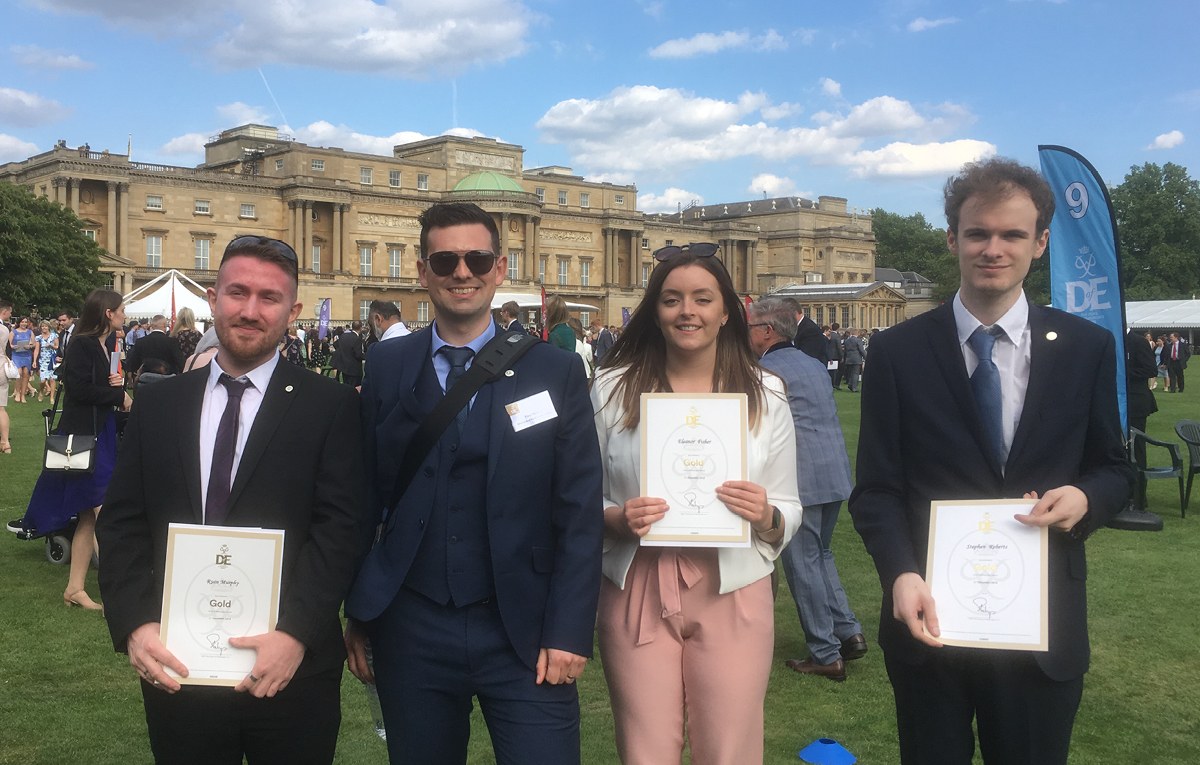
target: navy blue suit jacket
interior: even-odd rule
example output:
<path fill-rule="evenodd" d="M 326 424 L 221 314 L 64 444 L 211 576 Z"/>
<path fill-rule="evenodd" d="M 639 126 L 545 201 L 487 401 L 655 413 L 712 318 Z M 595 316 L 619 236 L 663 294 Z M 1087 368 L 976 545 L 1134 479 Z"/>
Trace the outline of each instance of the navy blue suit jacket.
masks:
<path fill-rule="evenodd" d="M 602 468 L 586 377 L 580 357 L 542 343 L 531 348 L 512 368 L 513 373 L 492 384 L 487 499 L 488 532 L 497 602 L 508 638 L 522 661 L 534 669 L 540 648 L 551 648 L 591 657 L 600 585 L 603 536 Z M 390 494 L 404 449 L 428 413 L 413 391 L 422 367 L 429 362 L 433 325 L 418 332 L 373 346 L 368 354 L 366 380 L 361 391 L 368 524 L 363 533 L 372 539 Z M 377 617 L 390 605 L 417 553 L 432 509 L 439 450 L 433 449 L 394 511 L 398 514 L 388 536 L 367 553 L 346 602 L 346 616 L 366 622 Z M 504 406 L 547 390 L 558 416 L 516 433 Z"/>

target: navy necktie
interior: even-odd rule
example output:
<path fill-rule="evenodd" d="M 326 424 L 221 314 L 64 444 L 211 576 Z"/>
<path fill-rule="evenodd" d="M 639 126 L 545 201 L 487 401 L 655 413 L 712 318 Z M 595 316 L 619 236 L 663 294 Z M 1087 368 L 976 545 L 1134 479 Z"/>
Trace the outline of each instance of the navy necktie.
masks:
<path fill-rule="evenodd" d="M 466 363 L 476 354 L 472 349 L 464 347 L 443 346 L 440 352 L 450 361 L 451 367 L 446 380 L 445 387 L 447 394 L 466 371 Z M 469 401 L 457 414 L 455 418 L 455 424 L 459 435 L 461 436 L 469 413 Z"/>
<path fill-rule="evenodd" d="M 983 422 L 995 456 L 999 464 L 1003 465 L 1003 437 L 1002 392 L 999 371 L 992 357 L 993 349 L 998 336 L 1003 330 L 998 327 L 989 327 L 979 326 L 967 341 L 978 357 L 978 364 L 971 378 L 972 387 L 983 418 Z"/>
<path fill-rule="evenodd" d="M 227 515 L 227 504 L 230 492 L 233 465 L 237 440 L 241 400 L 246 389 L 253 385 L 249 380 L 240 381 L 222 372 L 218 382 L 226 388 L 228 395 L 228 401 L 221 418 L 215 440 L 206 499 L 204 519 L 206 525 L 222 525 Z"/>

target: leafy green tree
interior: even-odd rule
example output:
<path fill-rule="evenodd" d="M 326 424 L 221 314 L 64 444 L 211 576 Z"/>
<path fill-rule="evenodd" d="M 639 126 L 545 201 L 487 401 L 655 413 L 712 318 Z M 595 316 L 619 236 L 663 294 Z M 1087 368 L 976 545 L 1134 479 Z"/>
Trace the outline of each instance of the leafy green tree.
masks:
<path fill-rule="evenodd" d="M 99 272 L 101 248 L 84 234 L 82 223 L 70 209 L 50 200 L 28 193 L 24 187 L 8 182 L 0 182 L 0 298 L 13 301 L 17 315 L 36 307 L 54 309 L 65 307 L 79 308 L 90 291 L 105 284 L 108 279 Z"/>
<path fill-rule="evenodd" d="M 947 247 L 945 230 L 931 225 L 920 212 L 906 217 L 877 208 L 872 210 L 872 228 L 876 237 L 876 265 L 903 271 L 914 271 L 936 283 L 934 297 L 939 300 L 945 300 L 953 296 L 958 287 L 960 279 L 957 260 Z"/>
<path fill-rule="evenodd" d="M 1200 293 L 1200 184 L 1188 176 L 1187 169 L 1173 163 L 1162 165 L 1147 163 L 1140 167 L 1133 166 L 1121 185 L 1111 191 L 1121 244 L 1123 279 L 1126 300 L 1186 299 Z"/>

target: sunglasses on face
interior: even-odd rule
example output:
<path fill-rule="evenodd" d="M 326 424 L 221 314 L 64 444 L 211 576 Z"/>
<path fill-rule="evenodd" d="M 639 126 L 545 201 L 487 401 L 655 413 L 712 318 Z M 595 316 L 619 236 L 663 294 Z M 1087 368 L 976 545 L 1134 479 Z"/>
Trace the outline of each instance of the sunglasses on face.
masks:
<path fill-rule="evenodd" d="M 236 238 L 225 248 L 225 254 L 250 246 L 265 245 L 270 247 L 286 258 L 298 264 L 298 258 L 291 246 L 280 240 L 265 237 L 249 235 Z"/>
<path fill-rule="evenodd" d="M 715 243 L 689 243 L 691 244 L 681 246 L 675 245 L 667 246 L 654 251 L 653 256 L 657 261 L 665 261 L 678 254 L 686 252 L 696 257 L 709 257 L 715 254 L 719 249 L 719 245 Z"/>
<path fill-rule="evenodd" d="M 434 274 L 440 277 L 450 276 L 457 270 L 460 258 L 464 261 L 472 274 L 479 276 L 489 273 L 495 265 L 497 257 L 494 253 L 484 250 L 473 250 L 461 254 L 453 251 L 440 251 L 429 254 L 425 259 L 428 266 Z"/>

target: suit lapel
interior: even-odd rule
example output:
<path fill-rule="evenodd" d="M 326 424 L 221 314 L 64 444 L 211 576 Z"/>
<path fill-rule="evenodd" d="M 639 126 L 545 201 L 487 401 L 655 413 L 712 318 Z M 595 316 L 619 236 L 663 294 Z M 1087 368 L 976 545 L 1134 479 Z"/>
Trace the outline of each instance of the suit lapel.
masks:
<path fill-rule="evenodd" d="M 228 498 L 227 507 L 230 514 L 236 510 L 236 502 L 255 469 L 274 433 L 303 385 L 304 372 L 280 360 L 277 364 L 250 432 Z"/>
<path fill-rule="evenodd" d="M 422 422 L 432 407 L 423 407 L 416 395 L 415 390 L 419 376 L 423 371 L 428 363 L 431 367 L 430 352 L 433 328 L 431 324 L 418 332 L 414 339 L 412 352 L 407 357 L 400 374 L 398 395 L 400 404 L 414 421 Z"/>
<path fill-rule="evenodd" d="M 1009 454 L 1008 465 L 1013 465 L 1037 424 L 1037 413 L 1041 403 L 1049 392 L 1054 374 L 1053 341 L 1047 338 L 1047 333 L 1051 329 L 1050 312 L 1039 306 L 1029 305 L 1029 318 L 1031 337 L 1030 373 L 1020 419 Z"/>
<path fill-rule="evenodd" d="M 959 408 L 963 418 L 985 457 L 997 476 L 1001 475 L 1000 465 L 992 449 L 983 424 L 982 415 L 966 372 L 966 367 L 957 332 L 957 327 L 951 303 L 946 303 L 930 314 L 940 329 L 928 337 L 935 358 L 947 382 L 950 392 Z"/>
<path fill-rule="evenodd" d="M 491 384 L 491 415 L 488 456 L 488 472 L 487 477 L 489 485 L 495 472 L 499 458 L 503 451 L 503 442 L 506 435 L 512 428 L 505 407 L 515 401 L 517 382 L 520 372 L 519 363 L 511 369 L 513 376 L 503 376 L 496 382 Z"/>
<path fill-rule="evenodd" d="M 209 375 L 209 369 L 206 365 L 183 376 L 184 391 L 181 397 L 180 418 L 180 433 L 177 439 L 184 478 L 196 523 L 203 524 L 203 518 L 200 467 L 200 425 L 203 406 L 203 398 Z"/>

